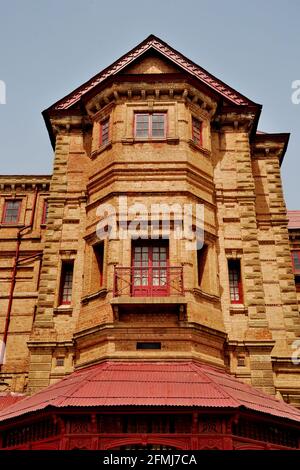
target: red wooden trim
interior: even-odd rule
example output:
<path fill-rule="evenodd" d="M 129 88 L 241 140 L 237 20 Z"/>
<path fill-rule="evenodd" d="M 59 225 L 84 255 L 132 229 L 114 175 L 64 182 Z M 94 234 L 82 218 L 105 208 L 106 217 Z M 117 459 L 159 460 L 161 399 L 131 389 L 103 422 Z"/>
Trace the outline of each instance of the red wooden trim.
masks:
<path fill-rule="evenodd" d="M 46 224 L 47 218 L 48 205 L 48 201 L 46 200 L 44 200 L 43 205 L 42 218 L 41 223 L 42 225 Z"/>
<path fill-rule="evenodd" d="M 193 142 L 197 145 L 202 146 L 203 140 L 203 136 L 202 131 L 203 133 L 203 128 L 202 121 L 201 121 L 197 118 L 194 116 L 192 116 L 192 138 Z M 196 124 L 199 123 L 199 137 L 195 135 L 195 128 L 194 124 Z"/>
<path fill-rule="evenodd" d="M 101 147 L 101 145 L 105 145 L 109 142 L 110 138 L 110 116 L 108 116 L 100 122 L 100 128 L 99 143 Z M 107 140 L 103 142 L 103 127 L 107 122 Z"/>
<path fill-rule="evenodd" d="M 167 125 L 168 127 L 167 112 L 165 111 L 158 111 L 148 112 L 138 111 L 134 113 L 134 137 L 138 139 L 154 139 L 152 140 L 161 139 L 166 139 L 167 135 Z M 148 131 L 147 136 L 138 136 L 137 133 L 137 116 L 139 115 L 144 115 L 148 117 Z M 163 136 L 153 136 L 153 115 L 158 115 L 163 116 L 163 122 L 164 120 L 163 129 Z"/>
<path fill-rule="evenodd" d="M 59 295 L 59 305 L 70 305 L 71 303 L 71 299 L 69 300 L 63 300 L 63 294 L 65 282 L 66 274 L 66 267 L 67 265 L 72 266 L 72 279 L 71 296 L 72 298 L 73 290 L 73 278 L 74 264 L 74 260 L 64 260 L 62 261 L 61 270 L 60 284 Z"/>
<path fill-rule="evenodd" d="M 243 290 L 241 274 L 241 263 L 240 259 L 228 259 L 228 273 L 229 287 L 230 303 L 233 304 L 242 304 L 243 302 Z M 230 286 L 231 288 L 230 274 L 231 270 L 236 270 L 238 273 L 238 285 L 237 283 L 238 291 L 238 299 L 232 299 L 231 297 Z"/>
<path fill-rule="evenodd" d="M 297 266 L 296 268 L 295 261 L 295 255 L 294 257 L 295 253 L 297 258 L 298 258 L 298 262 L 300 263 L 300 250 L 292 250 L 292 257 L 291 255 L 292 259 L 293 270 L 295 274 L 300 274 L 300 270 Z"/>
<path fill-rule="evenodd" d="M 141 240 L 139 240 L 136 244 L 135 241 L 132 245 L 131 258 L 131 266 L 132 276 L 134 276 L 136 270 L 141 272 L 143 271 L 147 271 L 147 286 L 134 286 L 134 279 L 132 282 L 132 296 L 140 296 L 148 295 L 155 296 L 169 295 L 169 289 L 170 291 L 169 282 L 170 275 L 169 256 L 169 245 L 167 240 L 157 241 L 153 240 L 149 242 Z M 143 268 L 143 266 L 136 266 L 134 262 L 135 247 L 148 247 L 148 266 Z M 166 247 L 166 267 L 156 266 L 153 265 L 153 247 Z M 153 273 L 155 270 L 159 272 L 158 277 L 160 283 L 161 276 L 161 271 L 166 271 L 166 284 L 161 286 L 160 285 L 156 286 L 153 285 L 154 278 Z M 142 260 L 142 253 L 141 255 L 141 262 Z"/>
<path fill-rule="evenodd" d="M 22 201 L 22 199 L 7 199 L 6 201 L 5 199 L 1 223 L 7 225 L 15 225 L 19 223 L 21 211 Z M 16 221 L 10 222 L 5 221 L 6 216 L 7 208 L 9 202 L 19 202 L 18 212 Z"/>

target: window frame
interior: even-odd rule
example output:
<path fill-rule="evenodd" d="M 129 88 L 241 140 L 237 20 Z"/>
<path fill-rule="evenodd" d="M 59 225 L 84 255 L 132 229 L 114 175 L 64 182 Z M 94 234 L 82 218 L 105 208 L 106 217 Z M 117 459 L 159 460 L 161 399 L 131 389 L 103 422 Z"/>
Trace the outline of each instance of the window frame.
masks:
<path fill-rule="evenodd" d="M 299 266 L 300 264 L 300 250 L 292 250 L 291 255 L 292 259 L 293 271 L 295 275 L 300 275 L 300 268 L 296 267 L 295 262 L 295 256 L 293 255 L 297 255 Z"/>
<path fill-rule="evenodd" d="M 104 264 L 105 248 L 104 241 L 99 242 L 94 245 L 93 246 L 93 255 L 95 259 L 95 262 L 97 266 L 99 276 L 98 279 L 98 285 L 100 290 L 104 285 Z"/>
<path fill-rule="evenodd" d="M 197 249 L 196 251 L 197 275 L 197 284 L 200 289 L 203 284 L 203 280 L 205 267 L 207 262 L 208 262 L 208 245 L 205 243 L 201 249 Z"/>
<path fill-rule="evenodd" d="M 244 300 L 243 290 L 242 275 L 241 259 L 239 258 L 228 258 L 227 261 L 228 272 L 229 292 L 230 304 L 233 305 L 239 304 L 243 304 Z M 237 265 L 238 267 L 238 276 L 237 285 L 233 286 L 234 289 L 238 288 L 237 289 L 238 295 L 238 299 L 233 299 L 231 293 L 232 282 L 231 279 L 231 272 L 234 268 L 229 265 Z"/>
<path fill-rule="evenodd" d="M 47 221 L 48 213 L 49 206 L 48 201 L 47 199 L 44 199 L 43 203 L 42 216 L 41 221 L 41 225 L 46 225 Z"/>
<path fill-rule="evenodd" d="M 61 306 L 70 306 L 72 303 L 73 290 L 74 274 L 74 260 L 62 260 L 61 266 L 60 283 L 58 305 Z M 68 267 L 70 266 L 72 267 L 72 271 L 71 288 L 69 287 L 70 291 L 71 289 L 70 299 L 66 300 L 63 299 L 67 272 L 66 267 Z"/>
<path fill-rule="evenodd" d="M 15 199 L 5 199 L 4 204 L 1 222 L 4 225 L 18 225 L 20 220 L 21 209 L 22 205 L 22 199 L 17 198 Z M 17 219 L 13 221 L 9 221 L 11 222 L 5 220 L 7 213 L 8 207 L 7 207 L 9 203 L 13 202 L 12 203 L 18 202 L 19 204 L 17 216 Z"/>
<path fill-rule="evenodd" d="M 154 111 L 150 112 L 146 111 L 138 111 L 134 112 L 134 138 L 136 139 L 147 140 L 165 140 L 167 137 L 167 112 L 165 111 Z M 143 115 L 148 116 L 148 122 L 147 135 L 145 136 L 141 136 L 137 135 L 137 117 Z M 155 115 L 160 115 L 164 117 L 163 122 L 163 135 L 159 136 L 153 136 L 153 116 Z"/>
<path fill-rule="evenodd" d="M 196 146 L 202 147 L 203 145 L 203 122 L 197 117 L 193 115 L 192 116 L 192 123 L 191 121 L 192 127 L 192 140 L 193 144 L 198 145 Z M 199 140 L 196 140 L 195 137 L 195 125 L 193 125 L 197 123 L 199 123 L 200 127 L 199 128 Z"/>
<path fill-rule="evenodd" d="M 100 121 L 99 138 L 99 142 L 100 146 L 105 146 L 109 144 L 110 142 L 110 116 L 106 116 L 105 118 Z M 106 124 L 107 122 L 107 132 L 105 131 L 105 135 L 107 134 L 107 140 L 104 140 L 103 138 L 104 134 L 103 129 Z"/>
<path fill-rule="evenodd" d="M 169 239 L 160 239 L 156 240 L 132 240 L 131 247 L 131 260 L 132 282 L 131 293 L 132 297 L 147 296 L 156 297 L 169 296 L 170 287 L 169 282 L 170 254 Z M 140 260 L 138 261 L 136 257 L 136 249 L 141 248 Z M 160 248 L 164 248 L 165 252 L 165 260 L 161 258 Z M 147 248 L 147 260 L 143 259 L 143 248 Z M 134 283 L 136 279 L 140 280 L 139 284 Z M 147 265 L 144 265 L 143 261 L 147 261 Z M 165 277 L 165 284 L 161 283 Z M 161 263 L 165 263 L 165 266 L 161 266 Z M 155 251 L 159 247 L 159 252 Z M 154 283 L 158 280 L 159 284 Z M 156 261 L 157 254 L 158 252 L 158 258 Z M 145 280 L 147 284 L 143 284 Z"/>

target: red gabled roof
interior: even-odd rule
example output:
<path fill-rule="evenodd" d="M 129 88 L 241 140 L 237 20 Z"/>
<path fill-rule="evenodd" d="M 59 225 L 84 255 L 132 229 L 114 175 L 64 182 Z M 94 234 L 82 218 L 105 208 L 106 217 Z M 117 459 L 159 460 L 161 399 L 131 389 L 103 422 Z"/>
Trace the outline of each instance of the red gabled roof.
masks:
<path fill-rule="evenodd" d="M 287 211 L 288 218 L 289 220 L 288 225 L 288 229 L 300 229 L 300 210 L 295 210 L 291 211 Z"/>
<path fill-rule="evenodd" d="M 30 397 L 26 398 L 0 413 L 0 421 L 16 418 L 27 413 L 37 412 L 46 408 L 91 407 L 108 407 L 139 406 L 217 408 L 235 409 L 242 408 L 300 422 L 300 411 L 285 403 L 265 394 L 242 382 L 221 370 L 192 361 L 180 362 L 113 362 L 108 361 L 73 373 L 64 379 Z"/>
<path fill-rule="evenodd" d="M 16 393 L 2 392 L 0 392 L 0 411 L 1 411 L 24 398 L 24 395 Z"/>
<path fill-rule="evenodd" d="M 154 35 L 151 35 L 130 51 L 99 73 L 65 97 L 57 102 L 48 109 L 44 113 L 50 110 L 66 110 L 75 104 L 88 92 L 108 78 L 120 72 L 126 67 L 145 53 L 152 49 L 164 56 L 182 69 L 201 81 L 210 88 L 227 99 L 234 105 L 254 105 L 256 104 L 202 68 L 174 49 L 166 43 Z"/>

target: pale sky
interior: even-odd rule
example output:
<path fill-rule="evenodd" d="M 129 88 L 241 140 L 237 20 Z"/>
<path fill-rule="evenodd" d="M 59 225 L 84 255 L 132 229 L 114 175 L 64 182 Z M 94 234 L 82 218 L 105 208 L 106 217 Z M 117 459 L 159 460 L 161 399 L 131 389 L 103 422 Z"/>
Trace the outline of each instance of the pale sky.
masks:
<path fill-rule="evenodd" d="M 282 175 L 286 202 L 289 209 L 300 209 L 299 183 L 300 167 L 300 106 L 292 103 L 292 82 L 300 79 L 300 0 L 184 0 L 126 0 L 109 2 L 98 0 L 0 0 L 0 80 L 6 83 L 6 104 L 0 104 L 0 174 L 47 174 L 52 172 L 53 153 L 41 112 L 124 54 L 152 33 L 252 100 L 264 106 L 258 129 L 268 132 L 291 132 L 291 138 L 282 168 Z"/>

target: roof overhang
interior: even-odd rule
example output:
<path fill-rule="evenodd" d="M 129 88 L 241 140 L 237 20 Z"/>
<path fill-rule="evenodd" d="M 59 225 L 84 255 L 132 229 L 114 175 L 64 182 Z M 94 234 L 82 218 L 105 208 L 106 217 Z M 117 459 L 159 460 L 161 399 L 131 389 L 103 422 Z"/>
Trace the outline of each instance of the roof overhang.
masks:
<path fill-rule="evenodd" d="M 256 124 L 257 124 L 261 108 L 261 106 L 252 101 L 217 78 L 154 35 L 151 35 L 134 48 L 96 75 L 63 98 L 56 102 L 42 113 L 47 127 L 53 147 L 55 142 L 50 117 L 62 111 L 67 111 L 69 115 L 80 112 L 84 113 L 84 103 L 89 96 L 91 96 L 102 87 L 108 85 L 112 80 L 116 80 L 116 76 L 122 74 L 119 80 L 129 79 L 129 75 L 126 76 L 126 69 L 145 54 L 152 52 L 158 54 L 174 64 L 182 73 L 194 80 L 194 82 L 202 85 L 208 93 L 218 98 L 220 105 L 224 102 L 228 105 L 243 108 L 248 106 L 256 108 Z M 144 75 L 137 74 L 136 78 L 132 75 L 130 79 L 150 79 Z M 251 130 L 255 133 L 256 125 L 253 125 Z"/>

